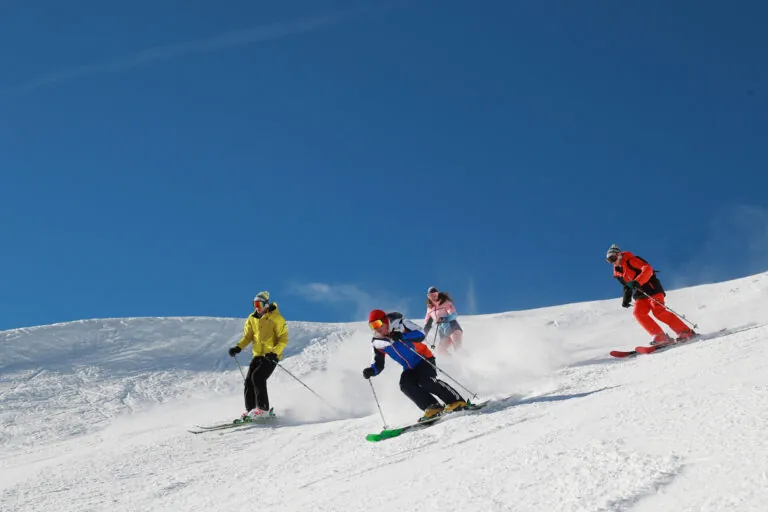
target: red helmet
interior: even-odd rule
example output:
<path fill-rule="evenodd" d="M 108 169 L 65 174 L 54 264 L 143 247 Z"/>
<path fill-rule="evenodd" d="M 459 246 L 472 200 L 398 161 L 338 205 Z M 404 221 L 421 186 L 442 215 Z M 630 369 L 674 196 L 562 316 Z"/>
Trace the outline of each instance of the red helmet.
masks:
<path fill-rule="evenodd" d="M 368 319 L 369 325 L 372 329 L 376 329 L 384 325 L 388 325 L 388 320 L 387 313 L 378 309 L 370 311 Z"/>

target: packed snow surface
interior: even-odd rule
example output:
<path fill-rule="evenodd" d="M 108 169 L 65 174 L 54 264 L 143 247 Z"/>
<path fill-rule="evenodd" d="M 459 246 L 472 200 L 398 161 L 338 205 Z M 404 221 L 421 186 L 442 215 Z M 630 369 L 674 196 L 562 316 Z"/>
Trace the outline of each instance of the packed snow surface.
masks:
<path fill-rule="evenodd" d="M 445 381 L 459 381 L 461 393 L 495 401 L 481 412 L 450 416 L 431 427 L 377 443 L 367 442 L 366 434 L 413 422 L 421 413 L 398 389 L 400 368 L 392 362 L 372 382 L 381 403 L 382 418 L 361 370 L 372 360 L 367 325 L 289 322 L 290 342 L 283 361 L 269 382 L 270 398 L 279 418 L 271 423 L 197 435 L 186 432 L 189 428 L 231 420 L 242 411 L 242 376 L 227 350 L 239 339 L 244 319 L 196 318 L 134 318 L 90 320 L 0 332 L 0 511 L 35 511 L 385 511 L 768 511 L 768 273 L 737 280 L 673 291 L 667 295 L 668 305 L 698 324 L 699 333 L 726 332 L 655 354 L 620 361 L 607 353 L 647 343 L 649 339 L 618 299 L 491 315 L 461 317 L 467 354 L 437 359 Z M 246 369 L 248 350 L 236 359 Z M 294 376 L 322 397 L 310 393 Z"/>

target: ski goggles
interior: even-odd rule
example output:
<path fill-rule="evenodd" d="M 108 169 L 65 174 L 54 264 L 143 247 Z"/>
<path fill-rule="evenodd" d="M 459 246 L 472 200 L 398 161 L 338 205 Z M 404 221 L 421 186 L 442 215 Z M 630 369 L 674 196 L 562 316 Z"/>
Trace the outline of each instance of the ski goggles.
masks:
<path fill-rule="evenodd" d="M 380 328 L 384 325 L 384 321 L 380 319 L 370 322 L 369 323 L 369 327 L 373 330 L 379 329 Z"/>
<path fill-rule="evenodd" d="M 254 300 L 254 308 L 259 309 L 261 309 L 267 306 L 268 304 L 269 303 L 264 301 L 258 300 Z"/>
<path fill-rule="evenodd" d="M 618 253 L 612 253 L 608 255 L 607 254 L 606 260 L 610 263 L 615 263 L 618 259 Z"/>

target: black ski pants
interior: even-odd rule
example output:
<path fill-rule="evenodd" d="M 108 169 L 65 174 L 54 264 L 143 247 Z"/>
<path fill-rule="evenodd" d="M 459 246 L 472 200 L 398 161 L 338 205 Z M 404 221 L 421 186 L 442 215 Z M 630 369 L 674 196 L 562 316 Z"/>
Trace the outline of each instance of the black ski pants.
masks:
<path fill-rule="evenodd" d="M 412 369 L 407 369 L 402 372 L 400 380 L 400 390 L 413 401 L 419 408 L 423 410 L 433 407 L 441 407 L 434 395 L 447 404 L 463 399 L 458 392 L 448 384 L 437 378 L 437 372 L 433 366 L 435 362 L 434 358 L 430 358 L 425 361 L 422 361 Z"/>
<path fill-rule="evenodd" d="M 257 356 L 251 360 L 244 384 L 244 395 L 246 412 L 258 407 L 263 410 L 270 410 L 267 386 L 267 380 L 276 368 L 276 364 L 271 362 L 262 356 Z"/>

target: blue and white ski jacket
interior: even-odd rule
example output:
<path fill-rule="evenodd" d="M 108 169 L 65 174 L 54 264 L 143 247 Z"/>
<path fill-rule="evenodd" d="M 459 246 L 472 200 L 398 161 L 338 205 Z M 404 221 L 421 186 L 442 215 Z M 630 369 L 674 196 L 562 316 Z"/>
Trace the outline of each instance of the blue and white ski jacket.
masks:
<path fill-rule="evenodd" d="M 397 331 L 402 335 L 401 339 L 396 341 L 389 338 L 373 337 L 371 341 L 374 349 L 374 355 L 371 367 L 377 376 L 385 368 L 385 355 L 388 355 L 405 369 L 413 369 L 425 359 L 435 357 L 427 346 L 422 343 L 425 337 L 417 325 L 410 321 L 405 319 L 401 313 L 393 312 L 387 315 L 389 321 L 390 333 Z"/>

